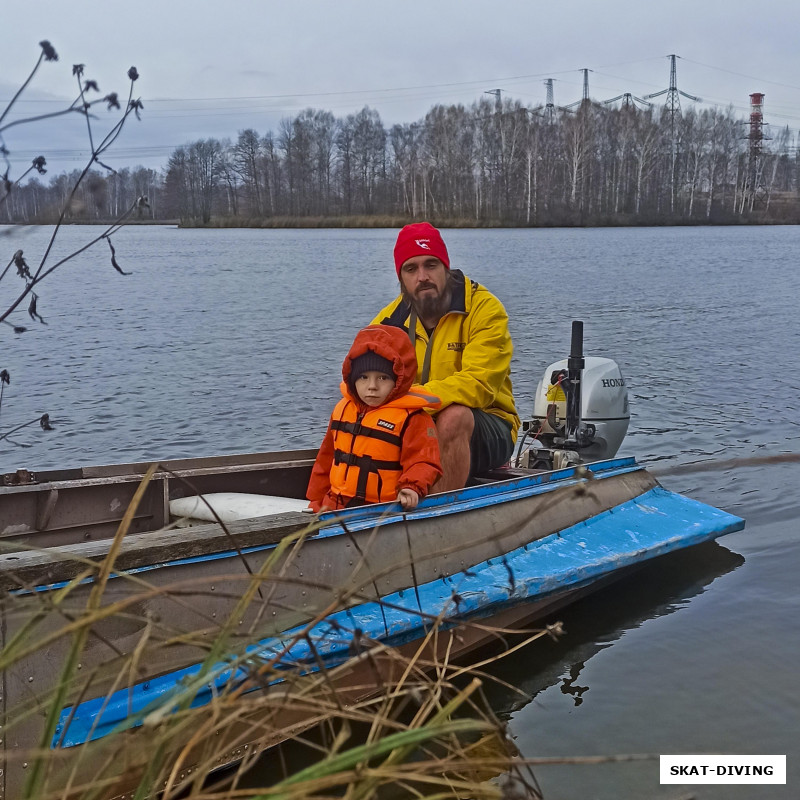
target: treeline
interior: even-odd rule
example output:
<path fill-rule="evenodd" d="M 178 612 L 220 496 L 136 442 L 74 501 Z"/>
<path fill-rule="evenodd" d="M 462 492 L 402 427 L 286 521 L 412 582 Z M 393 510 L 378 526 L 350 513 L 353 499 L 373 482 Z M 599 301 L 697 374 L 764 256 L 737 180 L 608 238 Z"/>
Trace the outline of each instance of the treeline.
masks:
<path fill-rule="evenodd" d="M 641 109 L 632 101 L 615 108 L 586 100 L 576 111 L 526 106 L 508 99 L 496 102 L 483 99 L 471 105 L 434 106 L 422 121 L 385 127 L 377 111 L 367 107 L 340 120 L 328 111 L 308 109 L 263 136 L 251 129 L 240 131 L 236 142 L 202 139 L 174 150 L 162 175 L 140 169 L 107 176 L 96 174 L 86 187 L 81 207 L 70 211 L 75 218 L 114 217 L 115 209 L 143 193 L 150 197 L 153 219 L 178 219 L 186 225 L 270 225 L 288 221 L 336 225 L 336 220 L 425 218 L 455 224 L 554 225 L 764 221 L 799 221 L 800 172 L 795 144 L 788 127 L 764 142 L 760 152 L 751 148 L 748 125 L 729 110 L 689 108 L 673 116 L 666 107 Z M 48 188 L 34 181 L 21 188 L 8 211 L 18 221 L 37 219 L 63 195 L 58 178 Z"/>
<path fill-rule="evenodd" d="M 163 219 L 161 200 L 163 194 L 164 178 L 162 172 L 142 167 L 131 169 L 126 168 L 113 172 L 91 170 L 79 184 L 73 195 L 73 189 L 80 180 L 82 169 L 54 176 L 47 185 L 37 178 L 32 178 L 26 183 L 13 188 L 0 206 L 0 223 L 52 224 L 58 221 L 60 213 L 65 209 L 65 221 L 106 221 L 116 219 L 136 203 L 137 198 L 146 197 L 150 207 L 145 216 L 143 212 L 138 214 L 139 218 Z"/>

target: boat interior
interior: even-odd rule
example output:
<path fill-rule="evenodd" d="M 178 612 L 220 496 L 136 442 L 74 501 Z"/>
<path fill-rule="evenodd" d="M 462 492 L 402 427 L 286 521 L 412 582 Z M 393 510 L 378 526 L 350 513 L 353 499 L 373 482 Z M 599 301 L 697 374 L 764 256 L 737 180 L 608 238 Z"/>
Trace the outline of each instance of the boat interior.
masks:
<path fill-rule="evenodd" d="M 34 472 L 23 470 L 5 474 L 0 492 L 0 546 L 6 553 L 33 547 L 42 548 L 98 541 L 113 537 L 151 462 L 136 463 Z M 246 512 L 221 516 L 224 522 L 288 510 L 300 511 L 306 504 L 305 493 L 316 454 L 315 450 L 288 451 L 168 460 L 161 463 L 146 488 L 128 530 L 129 535 L 157 531 L 170 524 L 187 524 L 180 500 L 201 495 L 241 495 Z M 474 478 L 472 485 L 533 474 L 529 469 L 503 468 Z M 215 518 L 201 513 L 196 521 L 207 524 Z M 273 502 L 290 497 L 298 502 L 293 506 Z M 258 498 L 263 498 L 262 510 L 252 511 L 259 508 Z"/>

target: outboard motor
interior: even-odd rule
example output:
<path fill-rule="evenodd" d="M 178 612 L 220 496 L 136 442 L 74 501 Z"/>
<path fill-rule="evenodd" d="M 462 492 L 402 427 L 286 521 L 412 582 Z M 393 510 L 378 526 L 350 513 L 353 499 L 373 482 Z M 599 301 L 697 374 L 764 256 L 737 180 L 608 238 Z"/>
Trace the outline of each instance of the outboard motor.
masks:
<path fill-rule="evenodd" d="M 627 389 L 618 364 L 610 358 L 584 357 L 582 351 L 582 322 L 574 321 L 572 331 L 571 357 L 550 364 L 537 387 L 532 420 L 523 422 L 523 431 L 516 461 L 516 465 L 536 469 L 558 469 L 573 464 L 613 458 L 620 446 L 628 428 L 630 416 Z"/>

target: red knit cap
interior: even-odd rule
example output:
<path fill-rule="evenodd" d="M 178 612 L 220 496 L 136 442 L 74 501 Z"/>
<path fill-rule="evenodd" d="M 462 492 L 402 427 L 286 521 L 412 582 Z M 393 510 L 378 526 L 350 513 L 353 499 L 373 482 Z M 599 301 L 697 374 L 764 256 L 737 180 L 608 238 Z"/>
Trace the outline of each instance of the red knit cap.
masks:
<path fill-rule="evenodd" d="M 451 268 L 447 249 L 439 231 L 428 222 L 421 222 L 407 225 L 400 230 L 394 250 L 394 258 L 398 277 L 403 264 L 413 257 L 421 255 L 429 255 L 437 258 L 443 262 L 446 268 Z"/>

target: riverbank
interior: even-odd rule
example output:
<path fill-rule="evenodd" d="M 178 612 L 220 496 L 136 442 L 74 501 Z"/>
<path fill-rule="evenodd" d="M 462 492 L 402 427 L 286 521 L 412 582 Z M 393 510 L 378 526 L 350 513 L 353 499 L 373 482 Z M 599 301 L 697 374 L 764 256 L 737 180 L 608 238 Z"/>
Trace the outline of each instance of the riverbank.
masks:
<path fill-rule="evenodd" d="M 190 218 L 148 219 L 134 219 L 126 222 L 124 226 L 176 226 L 182 228 L 221 229 L 372 229 L 399 228 L 409 223 L 426 220 L 443 229 L 543 229 L 691 227 L 726 226 L 734 227 L 762 225 L 777 226 L 800 224 L 800 210 L 785 209 L 780 215 L 767 216 L 764 212 L 745 215 L 727 215 L 713 214 L 709 217 L 695 217 L 689 218 L 673 215 L 557 216 L 526 224 L 502 219 L 476 219 L 460 217 L 442 217 L 435 214 L 403 215 L 335 215 L 319 216 L 289 215 L 264 217 L 218 216 L 206 221 Z M 116 224 L 116 219 L 71 219 L 60 223 L 64 226 L 84 225 L 105 226 Z M 55 221 L 47 217 L 30 221 L 1 224 L 13 226 L 52 226 Z"/>
<path fill-rule="evenodd" d="M 228 229 L 238 228 L 297 229 L 358 229 L 399 228 L 412 222 L 428 220 L 440 228 L 455 229 L 595 228 L 700 227 L 714 226 L 793 225 L 800 224 L 800 215 L 794 218 L 739 217 L 728 219 L 701 219 L 667 218 L 637 219 L 601 218 L 581 220 L 565 220 L 528 224 L 521 224 L 500 220 L 477 220 L 458 218 L 439 218 L 434 215 L 417 217 L 367 216 L 317 217 L 287 216 L 260 218 L 225 217 L 212 219 L 206 223 L 190 220 L 179 220 L 172 223 L 184 228 Z"/>

